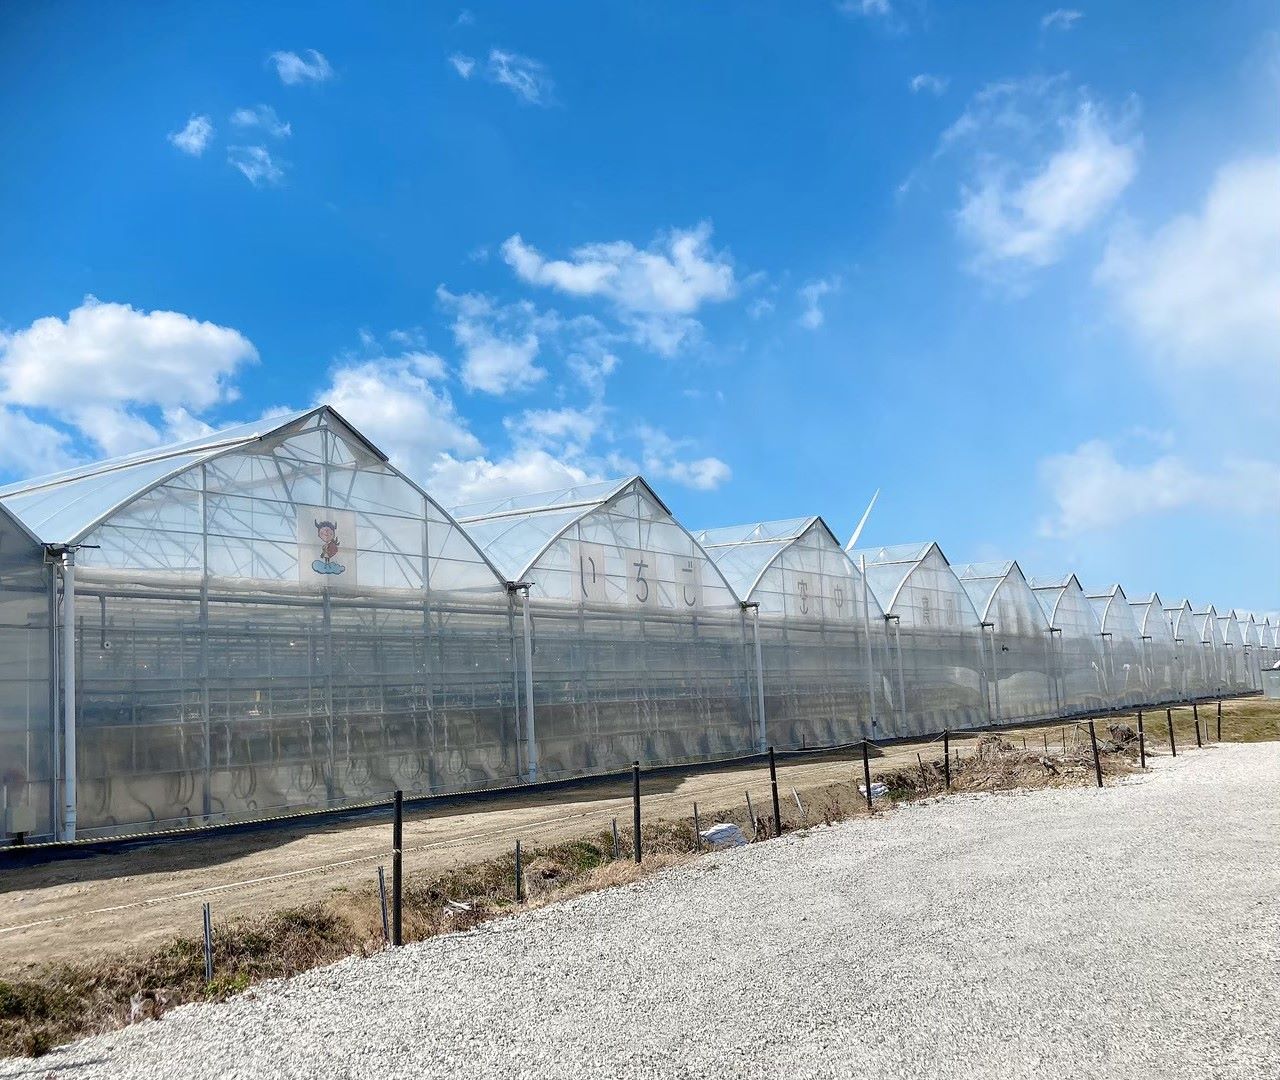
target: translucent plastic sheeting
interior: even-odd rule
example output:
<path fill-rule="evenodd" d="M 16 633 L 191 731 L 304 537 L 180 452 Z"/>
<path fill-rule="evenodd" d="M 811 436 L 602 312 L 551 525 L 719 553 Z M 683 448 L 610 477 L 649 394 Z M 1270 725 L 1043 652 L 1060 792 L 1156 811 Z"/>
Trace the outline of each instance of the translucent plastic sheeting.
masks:
<path fill-rule="evenodd" d="M 894 710 L 901 735 L 934 733 L 948 727 L 977 727 L 989 722 L 982 627 L 971 600 L 935 542 L 849 552 L 854 562 L 866 558 L 866 580 L 886 615 L 893 668 L 886 680 L 893 689 Z"/>
<path fill-rule="evenodd" d="M 783 748 L 837 745 L 863 738 L 890 737 L 896 730 L 884 675 L 890 666 L 882 612 L 854 565 L 822 518 L 813 517 L 701 531 L 696 537 L 741 598 L 758 607 L 767 743 Z M 877 688 L 874 704 L 868 690 Z"/>
<path fill-rule="evenodd" d="M 1106 589 L 1088 590 L 1088 597 L 1097 617 L 1101 632 L 1105 677 L 1108 694 L 1114 706 L 1120 708 L 1137 705 L 1149 700 L 1143 652 L 1142 635 L 1127 598 L 1119 584 Z"/>
<path fill-rule="evenodd" d="M 1201 640 L 1207 649 L 1206 669 L 1209 693 L 1221 692 L 1227 686 L 1228 674 L 1227 650 L 1223 642 L 1217 613 L 1213 605 L 1201 608 L 1193 608 L 1194 621 L 1199 630 Z"/>
<path fill-rule="evenodd" d="M 1249 667 L 1251 659 L 1237 618 L 1233 612 L 1218 618 L 1219 635 L 1222 649 L 1221 665 L 1224 687 L 1229 691 L 1239 692 L 1253 688 Z"/>
<path fill-rule="evenodd" d="M 1212 650 L 1212 643 L 1202 639 L 1203 618 L 1197 619 L 1189 602 L 1184 600 L 1181 605 L 1167 608 L 1165 613 L 1175 644 L 1182 685 L 1182 696 L 1186 698 L 1196 698 L 1210 694 L 1217 681 L 1216 657 Z"/>
<path fill-rule="evenodd" d="M 1186 697 L 1180 662 L 1180 656 L 1164 606 L 1158 594 L 1153 593 L 1143 599 L 1129 600 L 1140 635 L 1148 698 L 1152 702 L 1171 701 Z"/>
<path fill-rule="evenodd" d="M 1043 612 L 1017 563 L 1006 561 L 954 567 L 955 572 L 972 601 L 986 636 L 989 707 L 994 723 L 1044 718 L 1057 714 L 1049 628 Z"/>
<path fill-rule="evenodd" d="M 1032 578 L 1030 583 L 1050 625 L 1053 644 L 1059 713 L 1065 715 L 1093 711 L 1105 707 L 1108 700 L 1102 632 L 1092 606 L 1074 574 L 1063 578 Z"/>

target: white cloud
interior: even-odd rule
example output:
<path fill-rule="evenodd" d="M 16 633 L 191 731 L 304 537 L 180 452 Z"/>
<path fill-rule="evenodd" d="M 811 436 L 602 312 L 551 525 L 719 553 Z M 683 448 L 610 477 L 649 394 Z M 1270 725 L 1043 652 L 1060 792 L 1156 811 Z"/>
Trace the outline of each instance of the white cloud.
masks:
<path fill-rule="evenodd" d="M 1040 530 L 1043 535 L 1061 537 L 1112 528 L 1130 519 L 1178 510 L 1198 509 L 1249 516 L 1280 514 L 1280 463 L 1244 458 L 1229 459 L 1216 469 L 1206 469 L 1172 453 L 1140 464 L 1127 464 L 1118 459 L 1114 447 L 1104 440 L 1092 440 L 1067 453 L 1051 456 L 1040 463 L 1040 476 L 1056 506 L 1053 514 L 1041 522 Z"/>
<path fill-rule="evenodd" d="M 1097 272 L 1097 280 L 1111 291 L 1119 310 L 1137 336 L 1152 346 L 1159 358 L 1182 370 L 1229 370 L 1241 375 L 1255 373 L 1272 380 L 1280 373 L 1280 156 L 1236 160 L 1218 170 L 1200 211 L 1176 217 L 1146 237 L 1132 231 L 1113 240 Z"/>
<path fill-rule="evenodd" d="M 921 73 L 914 76 L 909 83 L 909 87 L 912 93 L 927 92 L 936 96 L 940 96 L 945 93 L 949 85 L 948 77 L 925 73 Z"/>
<path fill-rule="evenodd" d="M 475 454 L 482 450 L 479 440 L 471 433 L 446 391 L 432 384 L 443 377 L 443 365 L 440 358 L 428 353 L 407 353 L 397 357 L 343 362 L 332 371 L 329 384 L 316 398 L 316 403 L 329 403 L 385 451 L 395 464 L 419 481 L 431 471 L 441 453 Z"/>
<path fill-rule="evenodd" d="M 121 303 L 103 303 L 90 296 L 64 320 L 53 316 L 38 319 L 25 329 L 0 338 L 0 404 L 48 410 L 73 425 L 110 455 L 161 442 L 169 428 L 190 424 L 190 408 L 199 411 L 237 396 L 230 380 L 245 365 L 258 360 L 254 346 L 238 331 L 171 311 L 142 312 Z M 138 410 L 160 408 L 165 422 L 161 429 Z M 59 443 L 47 435 L 42 445 L 49 449 Z"/>
<path fill-rule="evenodd" d="M 463 382 L 469 389 L 499 395 L 528 389 L 546 377 L 546 370 L 536 363 L 539 349 L 538 316 L 532 305 L 523 302 L 502 307 L 480 294 L 454 295 L 441 286 L 436 290 L 439 301 L 455 313 L 452 328 L 455 340 L 464 353 L 461 374 Z"/>
<path fill-rule="evenodd" d="M 825 316 L 822 306 L 822 299 L 840 287 L 840 277 L 827 278 L 808 282 L 798 290 L 797 295 L 803 304 L 803 310 L 798 320 L 800 325 L 808 329 L 816 329 L 823 325 Z"/>
<path fill-rule="evenodd" d="M 448 61 L 459 76 L 465 80 L 470 78 L 474 71 L 477 61 L 472 57 L 458 53 L 448 56 Z"/>
<path fill-rule="evenodd" d="M 445 506 L 455 506 L 517 494 L 539 492 L 599 481 L 606 478 L 576 465 L 567 463 L 540 449 L 522 449 L 495 461 L 484 457 L 462 460 L 444 454 L 432 467 L 427 488 Z"/>
<path fill-rule="evenodd" d="M 273 137 L 280 138 L 291 136 L 291 125 L 287 122 L 281 121 L 273 107 L 263 104 L 236 109 L 231 115 L 230 120 L 231 125 L 238 128 L 260 129 Z"/>
<path fill-rule="evenodd" d="M 729 480 L 732 474 L 729 465 L 716 457 L 686 458 L 681 455 L 688 441 L 673 439 L 661 430 L 642 424 L 636 431 L 642 446 L 642 471 L 650 479 L 665 479 L 699 490 L 713 490 Z"/>
<path fill-rule="evenodd" d="M 282 182 L 284 174 L 283 169 L 264 146 L 233 146 L 228 148 L 228 163 L 241 172 L 254 186 L 277 185 Z"/>
<path fill-rule="evenodd" d="M 582 454 L 601 427 L 603 409 L 597 405 L 587 409 L 571 408 L 525 410 L 518 414 L 504 418 L 503 424 L 515 444 L 525 447 L 539 447 L 557 452 L 560 458 L 573 458 Z"/>
<path fill-rule="evenodd" d="M 454 24 L 455 27 L 474 25 L 475 18 L 472 12 L 468 9 L 462 9 L 456 18 Z"/>
<path fill-rule="evenodd" d="M 938 155 L 968 149 L 971 175 L 961 186 L 961 202 L 956 217 L 959 230 L 975 250 L 973 269 L 996 276 L 1015 274 L 1054 263 L 1060 258 L 1067 241 L 1099 222 L 1136 176 L 1140 138 L 1129 133 L 1128 119 L 1115 120 L 1084 90 L 1066 94 L 1063 78 L 997 83 L 983 89 L 942 138 Z"/>
<path fill-rule="evenodd" d="M 285 85 L 295 85 L 307 82 L 316 83 L 326 81 L 333 76 L 333 69 L 325 56 L 315 49 L 307 49 L 305 58 L 292 51 L 276 51 L 269 56 L 269 61 L 274 63 L 279 78 Z"/>
<path fill-rule="evenodd" d="M 1040 24 L 1042 29 L 1049 30 L 1061 30 L 1066 31 L 1072 29 L 1077 21 L 1083 18 L 1083 13 L 1077 10 L 1060 8 L 1052 11 L 1043 16 Z"/>
<path fill-rule="evenodd" d="M 893 6 L 890 0 L 838 0 L 835 7 L 844 14 L 872 18 L 891 18 L 894 13 Z"/>
<path fill-rule="evenodd" d="M 487 79 L 511 90 L 519 100 L 528 104 L 546 106 L 552 104 L 554 86 L 543 64 L 531 58 L 505 50 L 494 48 L 490 51 L 485 72 Z"/>
<path fill-rule="evenodd" d="M 733 265 L 727 254 L 710 249 L 711 225 L 704 223 L 690 229 L 675 229 L 659 238 L 645 251 L 625 240 L 585 245 L 572 250 L 568 259 L 547 259 L 515 233 L 502 244 L 503 257 L 521 279 L 529 283 L 551 287 L 577 297 L 606 297 L 626 312 L 654 315 L 693 315 L 703 304 L 731 299 L 737 291 Z"/>
<path fill-rule="evenodd" d="M 0 407 L 0 471 L 26 476 L 37 476 L 59 471 L 76 463 L 80 458 L 73 450 L 71 437 L 63 431 L 34 419 L 19 410 Z"/>
<path fill-rule="evenodd" d="M 167 135 L 170 143 L 183 152 L 193 156 L 200 156 L 207 147 L 214 134 L 214 127 L 210 118 L 205 115 L 193 115 L 181 130 Z"/>

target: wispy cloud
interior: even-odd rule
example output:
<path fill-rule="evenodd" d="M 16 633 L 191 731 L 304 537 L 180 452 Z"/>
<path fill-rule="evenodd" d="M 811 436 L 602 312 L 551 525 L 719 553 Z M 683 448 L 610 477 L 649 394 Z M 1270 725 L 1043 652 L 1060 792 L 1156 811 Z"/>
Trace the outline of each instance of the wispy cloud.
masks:
<path fill-rule="evenodd" d="M 314 49 L 307 49 L 305 57 L 291 51 L 276 51 L 269 56 L 269 61 L 274 64 L 280 80 L 287 85 L 295 85 L 308 82 L 317 83 L 326 81 L 334 75 L 333 70 L 325 55 Z"/>
<path fill-rule="evenodd" d="M 437 290 L 437 297 L 443 306 L 453 313 L 452 334 L 463 355 L 461 378 L 468 389 L 495 395 L 504 395 L 529 389 L 546 378 L 547 370 L 537 363 L 540 345 L 538 313 L 530 303 L 499 305 L 489 297 L 478 293 L 453 294 L 441 285 Z"/>
<path fill-rule="evenodd" d="M 169 142 L 185 154 L 198 157 L 203 154 L 214 134 L 214 127 L 210 118 L 205 115 L 193 115 L 182 129 L 168 135 Z"/>
<path fill-rule="evenodd" d="M 1042 29 L 1067 31 L 1072 29 L 1077 21 L 1085 17 L 1082 11 L 1072 9 L 1058 8 L 1042 16 L 1040 24 Z"/>
<path fill-rule="evenodd" d="M 797 291 L 803 310 L 797 322 L 806 329 L 815 330 L 822 326 L 825 320 L 825 314 L 822 306 L 823 298 L 839 289 L 840 277 L 833 277 L 808 282 Z"/>
<path fill-rule="evenodd" d="M 893 17 L 894 13 L 894 7 L 891 0 L 837 0 L 835 6 L 837 10 L 844 14 L 854 16 L 885 19 Z"/>
<path fill-rule="evenodd" d="M 260 104 L 255 106 L 236 109 L 231 115 L 230 122 L 233 127 L 244 129 L 258 129 L 275 138 L 287 137 L 291 135 L 291 125 L 281 120 L 271 106 Z"/>
<path fill-rule="evenodd" d="M 949 85 L 949 79 L 945 77 L 927 73 L 916 74 L 910 81 L 909 86 L 912 93 L 926 92 L 936 96 L 940 96 L 945 93 Z"/>
<path fill-rule="evenodd" d="M 477 61 L 472 57 L 460 53 L 456 53 L 448 56 L 448 61 L 458 75 L 465 80 L 470 78 L 476 67 Z"/>
<path fill-rule="evenodd" d="M 267 186 L 278 185 L 283 181 L 284 173 L 283 168 L 264 146 L 233 146 L 228 148 L 228 162 L 239 171 L 255 186 Z"/>
<path fill-rule="evenodd" d="M 519 100 L 532 105 L 547 106 L 553 103 L 554 85 L 543 64 L 536 60 L 504 49 L 492 48 L 489 54 L 485 76 L 490 80 L 511 90 Z"/>

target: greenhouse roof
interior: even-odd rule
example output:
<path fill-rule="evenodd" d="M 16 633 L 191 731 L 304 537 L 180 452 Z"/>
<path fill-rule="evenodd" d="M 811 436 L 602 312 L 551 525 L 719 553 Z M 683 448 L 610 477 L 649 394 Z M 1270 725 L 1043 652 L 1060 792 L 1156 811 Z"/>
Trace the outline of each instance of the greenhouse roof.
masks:
<path fill-rule="evenodd" d="M 1019 576 L 1023 576 L 1021 569 L 1015 561 L 1006 560 L 970 564 L 953 567 L 953 571 L 961 583 L 982 620 L 987 620 L 991 603 L 1000 587 L 1008 577 L 1016 571 Z"/>
<path fill-rule="evenodd" d="M 116 510 L 187 469 L 265 438 L 281 435 L 315 417 L 324 416 L 336 422 L 383 462 L 386 456 L 328 406 L 266 418 L 187 441 L 85 465 L 0 488 L 0 504 L 41 543 L 53 545 L 74 544 Z"/>
<path fill-rule="evenodd" d="M 954 572 L 937 542 L 924 542 L 876 548 L 845 550 L 856 566 L 865 558 L 865 579 L 887 617 L 892 613 L 900 592 L 913 573 L 929 560 L 954 578 Z M 960 592 L 966 600 L 969 595 L 962 585 Z"/>
<path fill-rule="evenodd" d="M 819 516 L 804 517 L 703 530 L 694 534 L 695 540 L 703 547 L 739 597 L 748 600 L 756 584 L 778 557 L 816 526 L 825 532 L 838 549 L 839 543 L 832 531 Z"/>

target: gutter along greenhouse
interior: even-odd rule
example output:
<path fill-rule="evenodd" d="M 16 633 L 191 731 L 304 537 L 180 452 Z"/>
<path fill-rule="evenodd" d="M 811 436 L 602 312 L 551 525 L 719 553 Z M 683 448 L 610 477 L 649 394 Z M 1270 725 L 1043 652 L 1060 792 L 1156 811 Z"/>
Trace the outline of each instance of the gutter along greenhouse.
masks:
<path fill-rule="evenodd" d="M 1015 562 L 953 568 L 936 543 L 847 551 L 819 516 L 689 533 L 642 477 L 445 510 L 331 408 L 323 407 L 0 489 L 0 762 L 5 841 L 88 838 L 246 820 L 375 800 L 399 789 L 413 797 L 609 772 L 635 760 L 652 765 L 725 759 L 777 748 L 818 748 L 1252 691 L 1280 652 L 1276 627 L 1245 614 L 1127 597 L 1119 586 L 1086 591 L 1074 577 L 1028 580 Z"/>

